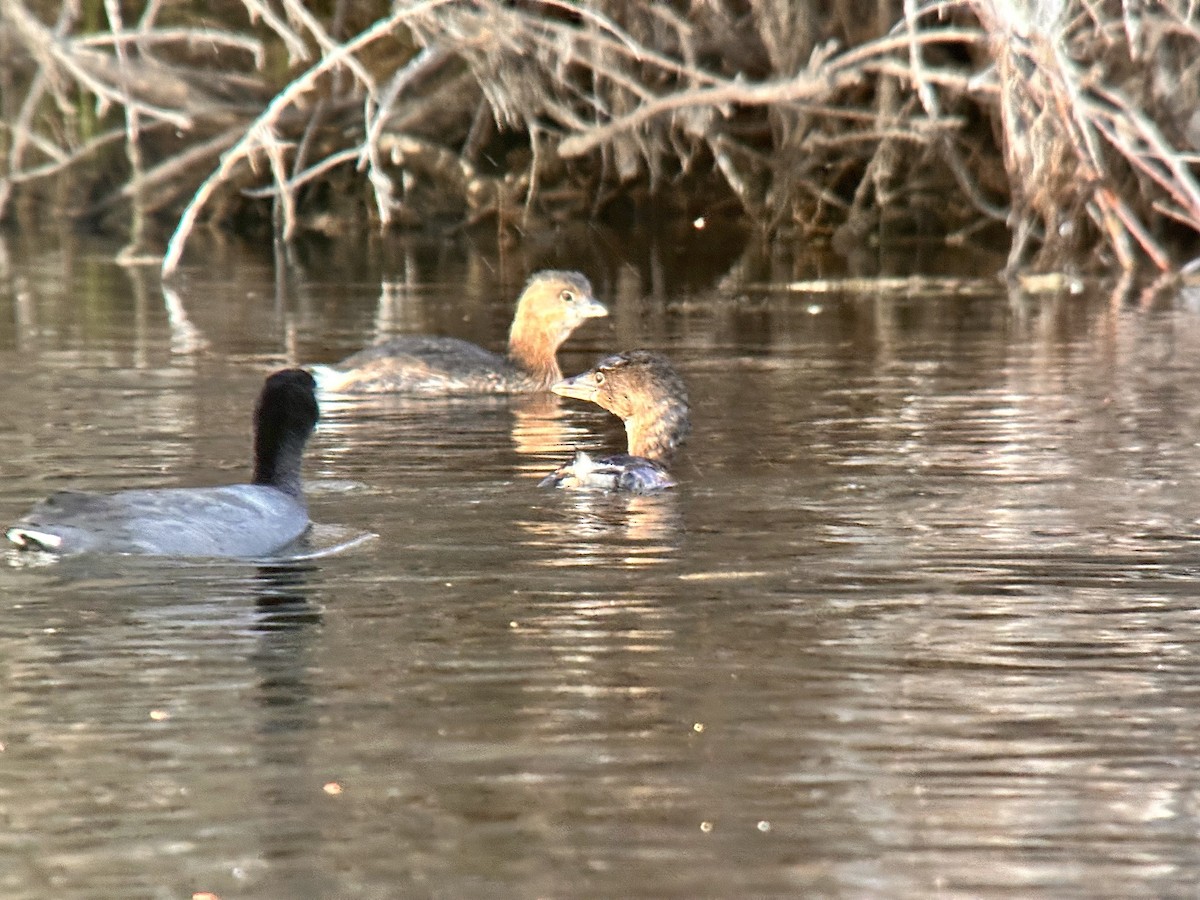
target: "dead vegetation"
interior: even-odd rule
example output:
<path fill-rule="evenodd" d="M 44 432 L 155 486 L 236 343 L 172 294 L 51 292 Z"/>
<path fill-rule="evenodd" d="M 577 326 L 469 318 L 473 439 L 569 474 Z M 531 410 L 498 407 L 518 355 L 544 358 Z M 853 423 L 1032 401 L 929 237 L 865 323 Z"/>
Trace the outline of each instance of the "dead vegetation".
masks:
<path fill-rule="evenodd" d="M 203 12 L 165 0 L 149 0 L 135 17 L 117 0 L 58 6 L 33 0 L 0 0 L 3 106 L 0 215 L 70 175 L 72 213 L 82 218 L 118 217 L 139 250 L 153 239 L 149 225 L 166 222 L 164 273 L 176 268 L 188 237 L 201 222 L 239 223 L 263 208 L 284 241 L 303 228 L 337 229 L 365 208 L 382 227 L 461 226 L 484 221 L 520 231 L 570 218 L 632 215 L 652 205 L 685 216 L 731 213 L 768 235 L 861 243 L 880 231 L 962 239 L 992 222 L 1010 229 L 1012 266 L 1178 269 L 1199 252 L 1200 36 L 1192 0 L 949 0 L 681 0 L 668 4 L 605 0 L 403 0 L 392 5 L 338 2 L 320 17 L 302 0 L 228 0 Z"/>

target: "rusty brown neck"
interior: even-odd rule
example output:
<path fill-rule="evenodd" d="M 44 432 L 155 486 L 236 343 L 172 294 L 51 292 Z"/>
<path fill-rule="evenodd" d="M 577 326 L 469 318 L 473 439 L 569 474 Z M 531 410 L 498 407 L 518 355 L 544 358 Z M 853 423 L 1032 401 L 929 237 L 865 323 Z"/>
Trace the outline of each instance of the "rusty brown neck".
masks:
<path fill-rule="evenodd" d="M 510 332 L 507 356 L 517 366 L 526 372 L 546 390 L 563 377 L 555 355 L 562 340 L 557 333 L 538 321 L 529 321 L 518 318 L 514 322 Z"/>
<path fill-rule="evenodd" d="M 686 436 L 690 428 L 687 405 L 669 398 L 664 398 L 624 421 L 628 442 L 628 452 L 632 455 L 639 456 L 665 464 L 669 463 L 678 447 Z"/>

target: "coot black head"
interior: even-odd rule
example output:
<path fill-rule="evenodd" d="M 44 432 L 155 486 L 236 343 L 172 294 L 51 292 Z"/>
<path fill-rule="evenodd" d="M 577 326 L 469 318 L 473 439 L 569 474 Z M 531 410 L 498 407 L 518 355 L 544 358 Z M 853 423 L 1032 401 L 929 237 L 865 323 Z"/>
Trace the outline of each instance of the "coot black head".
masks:
<path fill-rule="evenodd" d="M 316 382 L 309 372 L 299 369 L 288 369 L 274 373 L 266 379 L 255 408 L 254 471 L 252 483 L 273 486 L 296 496 L 300 495 L 300 474 L 303 449 L 319 420 L 319 410 L 315 394 Z"/>

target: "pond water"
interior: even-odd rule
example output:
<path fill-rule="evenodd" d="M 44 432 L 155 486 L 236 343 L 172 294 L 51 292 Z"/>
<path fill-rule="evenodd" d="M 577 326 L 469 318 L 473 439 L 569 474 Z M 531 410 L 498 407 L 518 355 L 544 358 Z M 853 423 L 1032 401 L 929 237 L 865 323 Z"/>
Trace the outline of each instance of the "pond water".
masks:
<path fill-rule="evenodd" d="M 378 537 L 339 555 L 281 565 L 104 559 L 44 560 L 0 550 L 0 894 L 6 898 L 777 897 L 1153 897 L 1190 895 L 1200 879 L 1200 487 L 1200 302 L 1187 288 L 1137 302 L 1088 284 L 1040 292 L 985 281 L 860 292 L 782 290 L 784 279 L 823 274 L 818 263 L 786 269 L 686 239 L 624 251 L 596 241 L 576 258 L 614 314 L 581 330 L 561 358 L 572 373 L 612 348 L 662 348 L 676 361 L 692 391 L 694 431 L 676 468 L 677 490 L 636 498 L 540 491 L 536 481 L 576 448 L 618 447 L 622 432 L 604 412 L 565 399 L 327 403 L 306 462 L 312 516 L 331 539 L 370 531 Z M 331 362 L 377 337 L 404 332 L 452 333 L 498 347 L 522 278 L 532 264 L 573 264 L 566 249 L 513 260 L 442 245 L 309 249 L 281 267 L 245 248 L 209 246 L 165 295 L 151 270 L 115 267 L 112 246 L 11 234 L 0 242 L 1 518 L 7 523 L 52 490 L 220 483 L 246 475 L 250 406 L 265 373 L 288 363 Z"/>

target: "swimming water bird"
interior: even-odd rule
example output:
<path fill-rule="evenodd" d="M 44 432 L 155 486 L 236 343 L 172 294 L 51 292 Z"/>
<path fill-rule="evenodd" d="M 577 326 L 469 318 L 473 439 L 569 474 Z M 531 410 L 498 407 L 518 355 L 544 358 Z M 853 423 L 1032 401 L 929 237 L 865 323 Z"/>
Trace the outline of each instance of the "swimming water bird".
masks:
<path fill-rule="evenodd" d="M 683 381 L 664 356 L 643 350 L 635 350 L 608 356 L 588 371 L 552 385 L 554 393 L 595 403 L 624 420 L 629 452 L 594 459 L 588 453 L 578 452 L 572 462 L 564 465 L 541 481 L 541 486 L 565 488 L 598 488 L 610 490 L 645 492 L 671 487 L 675 484 L 666 467 L 690 430 L 688 396 Z"/>
<path fill-rule="evenodd" d="M 302 453 L 319 417 L 314 380 L 308 372 L 290 368 L 270 375 L 262 388 L 254 414 L 254 465 L 251 483 L 212 487 L 147 489 L 102 493 L 67 491 L 56 493 L 38 504 L 7 531 L 8 539 L 22 548 L 64 554 L 86 553 L 258 558 L 271 555 L 305 533 L 310 525 L 301 480 Z"/>
<path fill-rule="evenodd" d="M 556 358 L 558 348 L 586 319 L 607 316 L 607 308 L 597 301 L 587 278 L 576 272 L 543 270 L 530 277 L 518 301 L 510 331 L 507 352 L 502 356 L 458 338 L 414 335 L 396 337 L 353 354 L 332 367 L 312 366 L 322 392 L 341 394 L 397 393 L 415 395 L 518 394 L 546 391 L 563 376 Z"/>

